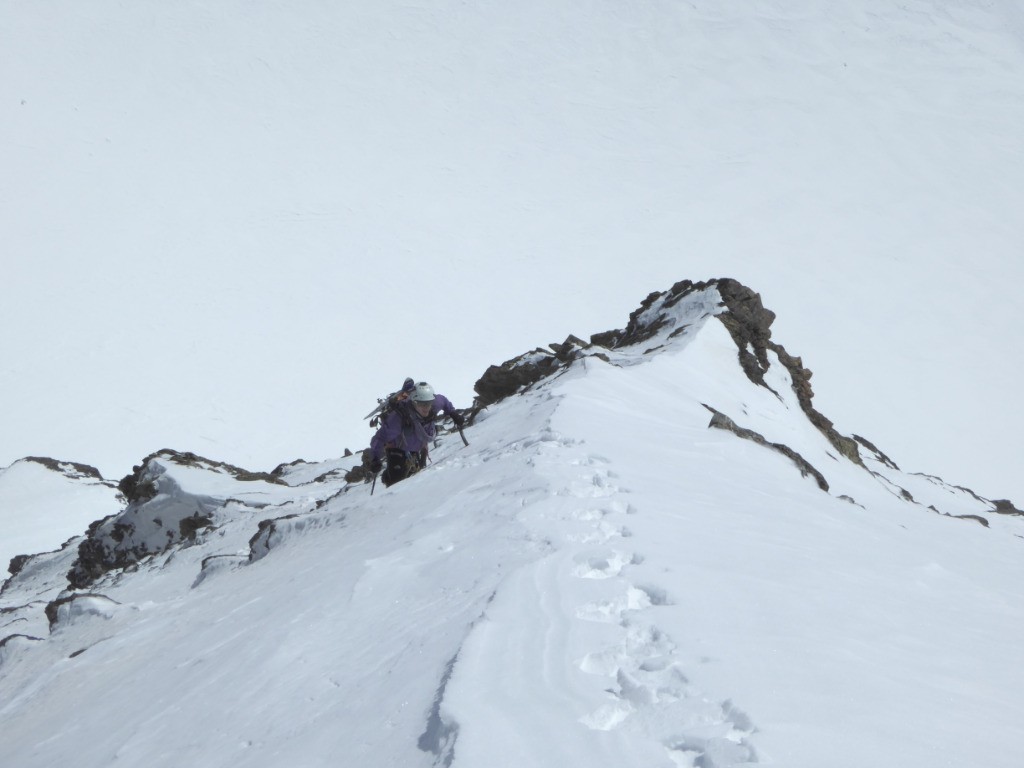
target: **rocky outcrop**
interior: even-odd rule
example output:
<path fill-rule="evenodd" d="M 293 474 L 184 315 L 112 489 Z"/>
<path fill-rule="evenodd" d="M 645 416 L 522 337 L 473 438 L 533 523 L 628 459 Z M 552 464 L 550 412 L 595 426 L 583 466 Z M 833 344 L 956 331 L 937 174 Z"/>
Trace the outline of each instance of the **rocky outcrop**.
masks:
<path fill-rule="evenodd" d="M 298 515 L 287 515 L 280 518 L 263 520 L 259 522 L 257 532 L 249 539 L 249 562 L 254 562 L 267 555 L 272 547 L 280 539 L 279 527 L 287 521 L 296 519 Z"/>
<path fill-rule="evenodd" d="M 32 555 L 17 555 L 10 560 L 8 567 L 8 573 L 12 576 L 18 575 L 30 559 Z"/>
<path fill-rule="evenodd" d="M 686 326 L 674 323 L 675 318 L 671 312 L 682 300 L 697 292 L 704 291 L 715 285 L 717 281 L 695 283 L 689 279 L 675 283 L 669 291 L 650 293 L 630 315 L 625 329 L 608 331 L 591 335 L 591 344 L 614 349 L 639 345 L 652 340 L 664 330 L 669 329 L 668 338 L 686 331 Z M 660 346 L 643 350 L 649 352 L 655 351 Z"/>
<path fill-rule="evenodd" d="M 995 500 L 991 502 L 994 507 L 993 512 L 1004 515 L 1016 515 L 1020 516 L 1024 515 L 1024 512 L 1014 506 L 1014 505 L 1011 501 L 1003 499 L 1004 500 Z"/>
<path fill-rule="evenodd" d="M 729 331 L 738 347 L 741 366 L 750 380 L 765 387 L 763 376 L 769 365 L 767 351 L 772 351 L 790 374 L 793 390 L 803 411 L 811 422 L 843 456 L 858 464 L 862 464 L 855 440 L 837 433 L 831 421 L 813 407 L 813 392 L 810 382 L 813 373 L 803 366 L 801 358 L 790 355 L 783 346 L 772 341 L 770 327 L 776 315 L 763 307 L 759 294 L 731 279 L 716 280 L 717 287 L 729 311 L 718 316 Z"/>
<path fill-rule="evenodd" d="M 650 294 L 631 316 L 625 329 L 598 334 L 591 338 L 592 343 L 618 348 L 640 344 L 664 334 L 667 340 L 687 329 L 673 324 L 676 318 L 671 311 L 677 304 L 696 293 L 715 289 L 720 297 L 723 310 L 715 314 L 729 332 L 736 345 L 739 364 L 750 381 L 768 389 L 764 376 L 771 364 L 768 352 L 773 352 L 790 374 L 793 389 L 801 408 L 810 420 L 824 435 L 840 454 L 861 465 L 856 441 L 837 433 L 831 421 L 813 407 L 812 372 L 804 367 L 800 358 L 790 355 L 783 346 L 772 341 L 770 328 L 776 317 L 775 313 L 765 308 L 758 293 L 730 277 L 697 283 L 687 280 L 677 283 L 667 292 Z"/>
<path fill-rule="evenodd" d="M 685 280 L 675 284 L 669 291 L 650 293 L 637 309 L 632 312 L 625 328 L 593 334 L 587 342 L 571 334 L 562 344 L 551 344 L 549 349 L 539 348 L 498 365 L 491 365 L 473 387 L 477 394 L 473 412 L 520 392 L 541 381 L 558 373 L 579 358 L 591 356 L 611 362 L 609 351 L 644 346 L 640 354 L 653 353 L 664 347 L 665 343 L 687 331 L 692 322 L 722 311 L 707 304 L 718 305 L 718 293 L 708 293 L 709 289 L 716 289 L 720 283 L 730 283 L 738 286 L 729 295 L 739 295 L 742 286 L 734 281 L 693 282 Z M 767 327 L 775 315 L 763 309 L 753 320 L 737 323 L 737 327 Z M 755 315 L 738 299 L 732 302 L 733 308 L 747 317 Z M 679 311 L 684 302 L 694 305 L 686 312 Z"/>
<path fill-rule="evenodd" d="M 78 479 L 86 478 L 93 479 L 107 485 L 114 485 L 105 480 L 97 469 L 89 465 L 76 462 L 61 461 L 48 457 L 29 456 L 22 460 L 38 464 L 66 476 Z"/>
<path fill-rule="evenodd" d="M 474 387 L 477 394 L 473 415 L 482 408 L 497 402 L 557 373 L 579 357 L 592 354 L 607 360 L 609 356 L 594 351 L 598 349 L 619 350 L 644 346 L 642 354 L 657 352 L 676 336 L 686 333 L 691 323 L 713 314 L 723 323 L 736 344 L 738 360 L 743 371 L 754 384 L 768 388 L 764 376 L 771 363 L 768 352 L 772 352 L 788 371 L 800 408 L 840 454 L 858 464 L 862 464 L 855 440 L 839 434 L 831 421 L 813 407 L 812 372 L 804 367 L 801 358 L 790 355 L 783 346 L 772 341 L 770 328 L 777 315 L 763 306 L 760 295 L 732 278 L 720 278 L 705 282 L 679 281 L 668 291 L 650 293 L 631 314 L 625 328 L 591 335 L 589 344 L 572 335 L 562 345 L 551 345 L 551 351 L 538 349 L 488 369 Z M 717 295 L 717 307 L 713 310 L 699 302 L 702 293 L 706 297 Z M 686 312 L 679 311 L 687 301 L 694 305 Z"/>
<path fill-rule="evenodd" d="M 92 615 L 108 618 L 112 615 L 113 609 L 120 604 L 101 594 L 79 593 L 60 597 L 48 603 L 45 609 L 45 614 L 52 632 L 59 624 L 65 623 L 79 616 Z"/>
<path fill-rule="evenodd" d="M 471 413 L 472 417 L 483 408 L 524 390 L 534 384 L 555 374 L 581 355 L 581 353 L 592 345 L 571 334 L 564 342 L 551 344 L 549 350 L 539 348 L 498 365 L 491 365 L 473 387 L 477 395 Z"/>
<path fill-rule="evenodd" d="M 819 471 L 797 452 L 784 444 L 769 441 L 762 435 L 752 430 L 740 427 L 729 417 L 706 404 L 701 404 L 713 414 L 709 427 L 727 430 L 742 438 L 771 449 L 789 458 L 796 466 L 803 476 L 812 476 L 821 490 L 828 492 L 829 486 L 823 474 Z"/>
<path fill-rule="evenodd" d="M 152 474 L 146 471 L 149 464 L 153 459 L 163 459 L 181 466 L 215 470 L 231 476 L 238 480 L 245 482 L 260 481 L 286 485 L 280 476 L 283 465 L 279 466 L 275 472 L 270 473 L 250 471 L 224 462 L 214 461 L 190 452 L 181 452 L 170 449 L 163 449 L 147 456 L 140 464 L 133 467 L 133 472 L 125 477 L 119 482 L 118 487 L 129 502 L 144 502 L 154 497 L 155 493 Z"/>
<path fill-rule="evenodd" d="M 267 473 L 253 472 L 221 462 L 209 460 L 191 453 L 163 450 L 150 455 L 127 476 L 118 485 L 129 503 L 121 513 L 93 523 L 78 548 L 78 557 L 68 573 L 68 581 L 71 587 L 80 589 L 89 586 L 108 571 L 130 567 L 147 557 L 161 553 L 173 546 L 195 543 L 202 531 L 215 526 L 215 513 L 225 507 L 226 497 L 186 491 L 167 471 L 173 466 L 197 469 L 244 483 L 264 483 L 288 487 L 281 479 Z"/>
<path fill-rule="evenodd" d="M 260 560 L 282 541 L 292 536 L 306 534 L 334 526 L 343 526 L 347 524 L 345 515 L 308 515 L 289 514 L 272 519 L 265 519 L 259 522 L 257 532 L 250 538 L 248 559 L 250 563 Z"/>
<path fill-rule="evenodd" d="M 371 468 L 371 453 L 369 449 L 365 449 L 362 453 L 361 458 L 361 463 L 353 467 L 344 474 L 344 479 L 348 484 L 368 482 L 373 479 L 374 474 Z"/>
<path fill-rule="evenodd" d="M 883 464 L 898 471 L 899 467 L 886 455 L 877 448 L 872 442 L 861 436 L 854 434 L 853 437 L 856 441 L 877 457 Z"/>

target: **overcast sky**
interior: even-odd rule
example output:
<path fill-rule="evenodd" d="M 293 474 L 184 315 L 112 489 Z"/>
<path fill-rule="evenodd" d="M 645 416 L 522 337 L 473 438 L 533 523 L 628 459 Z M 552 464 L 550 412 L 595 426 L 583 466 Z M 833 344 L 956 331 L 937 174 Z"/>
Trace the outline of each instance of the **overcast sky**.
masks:
<path fill-rule="evenodd" d="M 264 470 L 298 457 L 321 459 L 368 444 L 364 415 L 406 376 L 424 379 L 464 407 L 483 369 L 539 345 L 622 326 L 646 294 L 681 280 L 731 276 L 756 289 L 778 316 L 773 337 L 813 370 L 817 405 L 842 430 L 869 438 L 905 469 L 933 473 L 989 496 L 1024 500 L 1017 436 L 1024 432 L 1017 333 L 1024 233 L 1024 29 L 1014 3 L 916 3 L 912 8 L 871 0 L 820 5 L 735 2 L 630 6 L 576 2 L 306 4 L 302 7 L 227 1 L 211 6 L 59 1 L 33 5 L 0 0 L 0 224 L 3 276 L 0 286 L 0 467 L 32 453 L 91 463 L 115 479 L 150 452 L 168 446 Z"/>

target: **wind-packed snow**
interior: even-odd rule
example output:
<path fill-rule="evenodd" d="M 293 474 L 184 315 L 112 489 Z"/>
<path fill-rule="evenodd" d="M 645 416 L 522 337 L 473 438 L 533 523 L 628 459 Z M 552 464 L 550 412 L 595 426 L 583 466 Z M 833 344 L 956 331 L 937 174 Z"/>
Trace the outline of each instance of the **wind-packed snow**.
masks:
<path fill-rule="evenodd" d="M 70 464 L 48 466 L 35 460 L 21 460 L 0 471 L 0 572 L 6 577 L 8 564 L 12 557 L 56 549 L 67 540 L 82 533 L 90 523 L 119 511 L 123 501 L 113 484 L 103 482 L 99 477 L 85 474 Z"/>
<path fill-rule="evenodd" d="M 751 383 L 738 365 L 735 342 L 713 313 L 718 293 L 712 287 L 675 304 L 675 316 L 653 339 L 631 348 L 587 351 L 566 370 L 485 410 L 462 441 L 450 434 L 433 451 L 429 468 L 392 488 L 345 485 L 339 474 L 356 459 L 292 466 L 275 482 L 241 475 L 209 462 L 163 453 L 151 458 L 139 481 L 155 478 L 156 497 L 134 503 L 118 520 L 200 500 L 210 520 L 190 546 L 179 543 L 73 593 L 61 592 L 70 557 L 60 552 L 35 558 L 3 588 L 0 608 L 0 764 L 23 766 L 330 766 L 651 766 L 707 768 L 761 764 L 796 767 L 1014 766 L 1023 735 L 1024 671 L 1017 661 L 1024 611 L 1020 590 L 1024 517 L 995 513 L 992 503 L 932 478 L 905 474 L 862 445 L 862 467 L 842 456 L 808 421 L 774 352 L 762 387 Z M 793 448 L 828 481 L 827 492 L 790 457 L 710 425 L 711 407 L 772 442 Z"/>
<path fill-rule="evenodd" d="M 293 459 L 324 460 L 364 444 L 363 413 L 407 376 L 428 380 L 464 408 L 481 370 L 538 345 L 616 328 L 641 297 L 681 280 L 731 276 L 756 289 L 779 316 L 776 333 L 814 369 L 819 406 L 844 432 L 868 435 L 900 464 L 1005 498 L 1024 499 L 1017 436 L 1024 433 L 1016 292 L 1022 280 L 1024 231 L 1024 20 L 1015 0 L 845 0 L 814 4 L 772 0 L 623 3 L 574 0 L 466 3 L 461 0 L 279 3 L 62 0 L 28 3 L 0 1 L 0 327 L 0 467 L 32 454 L 82 461 L 117 479 L 154 450 L 170 446 L 259 470 Z"/>

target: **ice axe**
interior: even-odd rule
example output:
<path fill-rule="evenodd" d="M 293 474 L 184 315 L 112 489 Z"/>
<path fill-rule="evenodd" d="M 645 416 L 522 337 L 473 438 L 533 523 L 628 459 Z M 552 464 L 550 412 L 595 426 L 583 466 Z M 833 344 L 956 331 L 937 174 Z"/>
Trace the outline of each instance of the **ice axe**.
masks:
<path fill-rule="evenodd" d="M 464 435 L 462 423 L 458 422 L 453 419 L 453 422 L 465 446 L 468 447 L 469 445 L 468 441 Z"/>

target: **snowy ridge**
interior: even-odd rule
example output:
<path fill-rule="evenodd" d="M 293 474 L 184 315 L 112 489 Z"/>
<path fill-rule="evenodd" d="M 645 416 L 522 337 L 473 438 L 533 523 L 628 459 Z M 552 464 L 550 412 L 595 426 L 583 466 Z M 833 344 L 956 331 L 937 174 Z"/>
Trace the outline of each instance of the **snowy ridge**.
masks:
<path fill-rule="evenodd" d="M 728 702 L 714 702 L 687 680 L 676 657 L 673 640 L 657 626 L 652 609 L 670 602 L 664 588 L 654 583 L 632 582 L 631 571 L 645 560 L 628 524 L 637 511 L 616 483 L 608 460 L 548 428 L 532 446 L 529 462 L 548 487 L 547 496 L 525 507 L 520 519 L 551 551 L 518 570 L 507 580 L 460 651 L 442 711 L 450 731 L 463 722 L 456 752 L 462 764 L 639 764 L 664 762 L 667 755 L 680 766 L 697 757 L 707 766 L 747 764 L 756 755 L 748 740 L 754 726 Z M 471 728 L 479 720 L 506 725 L 498 730 Z M 620 731 L 614 739 L 599 737 Z"/>
<path fill-rule="evenodd" d="M 28 457 L 0 470 L 0 566 L 6 568 L 15 557 L 14 569 L 22 567 L 25 556 L 42 551 L 81 533 L 87 525 L 93 521 L 115 513 L 125 502 L 115 483 L 104 480 L 94 468 L 79 464 L 38 457 Z"/>
<path fill-rule="evenodd" d="M 1024 732 L 1015 714 L 1024 703 L 1024 672 L 1013 662 L 1024 610 L 1019 594 L 1024 521 L 1015 510 L 927 476 L 909 475 L 865 440 L 851 459 L 806 408 L 806 377 L 768 333 L 770 318 L 752 291 L 738 304 L 736 285 L 684 283 L 647 299 L 624 330 L 556 346 L 498 367 L 516 387 L 477 412 L 467 447 L 449 435 L 434 449 L 429 469 L 389 489 L 344 481 L 359 456 L 319 464 L 298 462 L 261 477 L 187 454 L 158 452 L 125 483 L 128 507 L 53 553 L 30 558 L 0 593 L 0 764 L 15 765 L 280 766 L 365 765 L 440 766 L 804 766 L 1011 765 Z M 68 589 L 67 576 L 94 547 L 108 558 L 83 589 Z M 710 427 L 712 409 L 762 442 Z M 823 477 L 827 490 L 792 457 L 767 446 L 784 446 Z"/>

